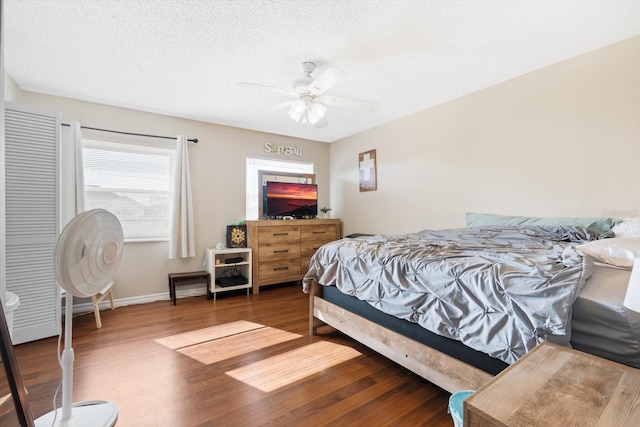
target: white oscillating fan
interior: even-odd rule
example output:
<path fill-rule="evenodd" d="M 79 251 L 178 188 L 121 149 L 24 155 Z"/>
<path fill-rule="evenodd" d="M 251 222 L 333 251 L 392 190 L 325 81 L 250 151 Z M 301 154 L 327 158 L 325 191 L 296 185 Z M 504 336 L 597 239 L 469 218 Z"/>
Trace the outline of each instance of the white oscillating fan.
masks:
<path fill-rule="evenodd" d="M 65 319 L 64 348 L 60 362 L 62 370 L 62 414 L 57 414 L 58 410 L 51 411 L 36 420 L 36 426 L 113 426 L 118 418 L 118 409 L 114 403 L 105 401 L 85 401 L 72 404 L 74 351 L 71 346 L 72 336 L 73 296 L 84 298 L 98 294 L 114 278 L 120 264 L 123 248 L 123 232 L 118 219 L 109 211 L 102 209 L 94 209 L 79 214 L 68 223 L 59 237 L 55 248 L 54 263 L 56 277 L 61 287 L 68 293 L 65 308 Z"/>

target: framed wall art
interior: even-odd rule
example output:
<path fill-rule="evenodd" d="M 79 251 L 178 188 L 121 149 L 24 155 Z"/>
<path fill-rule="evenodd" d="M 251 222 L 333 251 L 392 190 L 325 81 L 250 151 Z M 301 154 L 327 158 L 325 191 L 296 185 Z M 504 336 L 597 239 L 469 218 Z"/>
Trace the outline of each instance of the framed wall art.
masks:
<path fill-rule="evenodd" d="M 376 154 L 376 150 L 374 149 L 359 154 L 359 188 L 360 192 L 373 191 L 377 189 L 377 177 Z"/>

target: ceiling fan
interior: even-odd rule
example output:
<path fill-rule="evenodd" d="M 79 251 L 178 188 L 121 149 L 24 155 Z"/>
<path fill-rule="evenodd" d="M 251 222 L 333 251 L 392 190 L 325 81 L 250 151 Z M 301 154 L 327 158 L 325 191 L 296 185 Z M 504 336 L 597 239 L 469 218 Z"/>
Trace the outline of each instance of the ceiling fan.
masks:
<path fill-rule="evenodd" d="M 319 128 L 327 126 L 328 123 L 326 119 L 327 106 L 333 106 L 358 109 L 368 111 L 377 111 L 379 103 L 368 101 L 326 94 L 326 92 L 349 76 L 344 72 L 332 67 L 328 68 L 315 78 L 311 76 L 316 69 L 316 64 L 310 61 L 302 62 L 303 77 L 294 80 L 290 89 L 285 89 L 253 83 L 241 82 L 237 85 L 248 87 L 268 90 L 286 94 L 294 98 L 294 99 L 276 105 L 268 110 L 274 110 L 289 107 L 288 115 L 293 120 L 299 123 L 307 123 L 312 124 Z"/>

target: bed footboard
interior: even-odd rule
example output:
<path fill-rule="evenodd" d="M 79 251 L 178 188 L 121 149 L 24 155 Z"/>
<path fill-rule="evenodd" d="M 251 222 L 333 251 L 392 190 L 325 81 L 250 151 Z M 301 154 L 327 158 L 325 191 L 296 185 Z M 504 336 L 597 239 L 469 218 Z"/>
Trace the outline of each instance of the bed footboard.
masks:
<path fill-rule="evenodd" d="M 321 298 L 323 286 L 313 283 L 310 293 L 310 335 L 315 334 L 319 326 L 327 324 L 356 340 L 438 386 L 452 393 L 460 390 L 477 389 L 491 379 L 492 375 L 486 372 L 407 337 L 392 331 Z"/>

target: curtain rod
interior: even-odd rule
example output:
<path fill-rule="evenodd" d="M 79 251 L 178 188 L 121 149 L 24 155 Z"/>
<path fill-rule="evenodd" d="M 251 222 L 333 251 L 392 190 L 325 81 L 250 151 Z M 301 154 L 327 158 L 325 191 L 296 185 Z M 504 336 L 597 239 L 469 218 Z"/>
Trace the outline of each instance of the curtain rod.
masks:
<path fill-rule="evenodd" d="M 82 129 L 86 129 L 98 131 L 114 133 L 128 135 L 157 138 L 164 139 L 170 139 L 174 140 L 177 138 L 173 137 L 145 134 L 135 133 L 120 131 L 104 129 L 92 127 L 85 126 L 81 126 Z M 198 143 L 198 138 L 189 139 L 187 140 L 191 142 Z M 60 125 L 69 127 L 71 125 L 67 123 L 63 123 Z"/>

